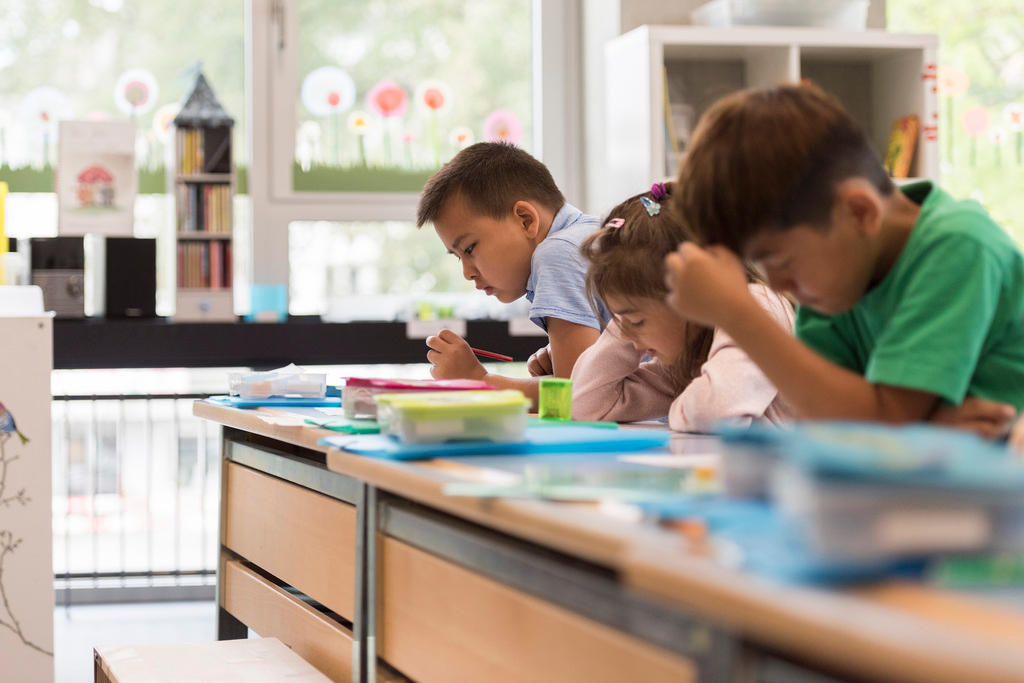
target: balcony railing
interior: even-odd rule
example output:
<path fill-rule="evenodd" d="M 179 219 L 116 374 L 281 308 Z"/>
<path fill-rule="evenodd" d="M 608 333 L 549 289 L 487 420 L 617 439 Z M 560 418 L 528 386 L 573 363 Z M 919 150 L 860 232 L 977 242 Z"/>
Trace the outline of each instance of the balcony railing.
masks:
<path fill-rule="evenodd" d="M 160 394 L 54 395 L 52 405 L 53 467 L 54 565 L 58 604 L 171 599 L 212 599 L 214 594 L 219 492 L 219 443 L 217 429 L 191 415 L 193 400 L 208 396 L 204 393 L 165 393 Z"/>

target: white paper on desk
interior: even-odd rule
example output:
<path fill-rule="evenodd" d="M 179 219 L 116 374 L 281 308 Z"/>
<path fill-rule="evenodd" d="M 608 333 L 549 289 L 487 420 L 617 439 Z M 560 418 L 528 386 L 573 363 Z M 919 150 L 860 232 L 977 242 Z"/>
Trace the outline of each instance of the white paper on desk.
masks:
<path fill-rule="evenodd" d="M 302 416 L 257 413 L 256 417 L 265 423 L 277 426 L 288 427 L 299 427 L 305 425 L 305 420 Z"/>
<path fill-rule="evenodd" d="M 338 407 L 319 407 L 314 410 L 328 416 L 344 416 L 344 408 Z"/>
<path fill-rule="evenodd" d="M 716 453 L 688 453 L 690 454 L 657 455 L 639 454 L 618 456 L 618 460 L 623 462 L 678 469 L 690 469 L 698 467 L 717 467 L 720 461 L 720 456 Z"/>

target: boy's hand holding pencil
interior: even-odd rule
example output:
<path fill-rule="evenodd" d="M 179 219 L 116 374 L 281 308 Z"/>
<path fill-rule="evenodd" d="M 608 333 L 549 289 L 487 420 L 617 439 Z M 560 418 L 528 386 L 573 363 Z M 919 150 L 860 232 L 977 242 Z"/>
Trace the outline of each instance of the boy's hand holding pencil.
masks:
<path fill-rule="evenodd" d="M 473 350 L 465 340 L 453 331 L 445 329 L 435 336 L 428 337 L 425 344 L 431 349 L 427 354 L 427 360 L 432 364 L 431 375 L 436 379 L 465 379 L 484 380 L 487 374 L 485 369 L 478 360 Z"/>
<path fill-rule="evenodd" d="M 666 256 L 665 282 L 669 292 L 665 300 L 677 313 L 690 320 L 710 327 L 719 326 L 746 303 L 757 305 L 749 294 L 744 267 L 735 254 L 720 245 L 702 248 L 691 242 L 683 242 L 676 251 Z"/>

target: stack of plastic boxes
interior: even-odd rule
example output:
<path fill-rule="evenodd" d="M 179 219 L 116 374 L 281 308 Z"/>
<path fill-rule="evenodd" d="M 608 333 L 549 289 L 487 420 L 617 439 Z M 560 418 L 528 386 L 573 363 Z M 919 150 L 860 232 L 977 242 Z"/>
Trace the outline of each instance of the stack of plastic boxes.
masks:
<path fill-rule="evenodd" d="M 823 558 L 855 562 L 906 557 L 924 557 L 954 553 L 1024 553 L 1024 464 L 1003 446 L 983 440 L 968 433 L 925 426 L 895 427 L 846 423 L 810 423 L 788 431 L 771 428 L 729 429 L 721 431 L 724 444 L 722 482 L 727 495 L 770 499 L 785 516 L 797 522 L 811 548 Z"/>

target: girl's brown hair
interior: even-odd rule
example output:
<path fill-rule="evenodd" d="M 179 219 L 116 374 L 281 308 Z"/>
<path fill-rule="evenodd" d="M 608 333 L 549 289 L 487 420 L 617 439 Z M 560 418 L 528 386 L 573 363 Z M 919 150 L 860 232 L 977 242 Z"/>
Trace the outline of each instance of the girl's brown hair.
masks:
<path fill-rule="evenodd" d="M 586 290 L 593 306 L 610 294 L 632 299 L 641 298 L 663 300 L 668 293 L 664 280 L 664 258 L 684 241 L 693 241 L 693 236 L 678 215 L 669 197 L 654 198 L 650 191 L 629 198 L 610 210 L 602 228 L 591 235 L 581 244 L 581 251 L 590 263 L 586 278 Z M 679 359 L 668 368 L 676 391 L 682 391 L 700 372 L 700 368 L 707 359 L 713 336 L 713 328 L 686 322 L 684 350 Z M 643 200 L 659 203 L 659 208 L 655 215 L 650 215 Z M 671 195 L 674 183 L 665 183 L 666 192 Z"/>

